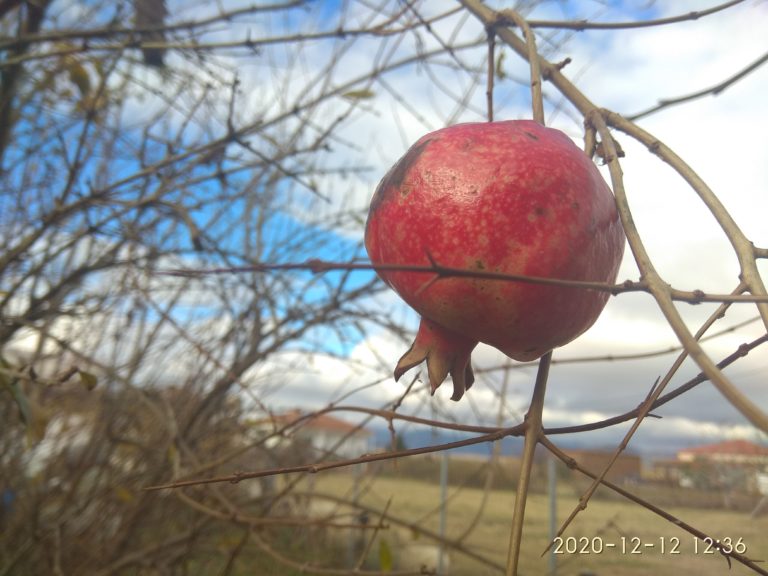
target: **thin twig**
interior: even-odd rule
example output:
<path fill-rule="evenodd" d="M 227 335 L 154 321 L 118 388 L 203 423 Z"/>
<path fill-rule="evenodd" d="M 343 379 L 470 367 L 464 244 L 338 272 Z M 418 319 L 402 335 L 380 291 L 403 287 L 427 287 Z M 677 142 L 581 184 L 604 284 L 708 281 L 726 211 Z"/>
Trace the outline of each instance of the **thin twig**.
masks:
<path fill-rule="evenodd" d="M 355 570 L 358 571 L 362 570 L 364 563 L 368 557 L 376 538 L 380 531 L 385 528 L 385 519 L 389 511 L 392 501 L 392 495 L 387 500 L 387 501 L 382 511 L 379 515 L 379 520 L 376 524 L 367 540 L 366 546 L 361 552 L 357 562 L 355 566 Z"/>
<path fill-rule="evenodd" d="M 45 44 L 55 39 L 65 39 L 80 40 L 79 44 L 61 42 L 53 44 L 56 48 L 43 51 L 34 50 L 0 61 L 0 69 L 25 62 L 100 52 L 114 52 L 121 53 L 135 45 L 134 37 L 144 31 L 169 31 L 179 26 L 169 26 L 134 29 L 103 28 L 92 30 L 47 32 L 42 34 L 23 36 L 6 41 L 0 41 L 0 50 L 5 50 L 13 46 L 25 46 L 35 44 Z M 228 40 L 201 42 L 195 39 L 172 41 L 150 41 L 142 42 L 142 47 L 154 49 L 202 52 L 229 49 L 242 49 L 247 56 L 266 46 L 279 45 L 300 44 L 308 42 L 332 40 L 341 37 L 385 37 L 399 35 L 405 32 L 404 28 L 387 28 L 385 22 L 377 26 L 357 28 L 339 29 L 255 38 L 249 36 L 235 40 Z M 431 25 L 454 14 L 458 10 L 454 8 L 427 20 L 423 20 L 419 25 L 429 29 Z M 107 41 L 92 42 L 88 40 L 106 38 Z M 114 41 L 121 36 L 128 36 L 124 41 Z M 445 45 L 442 49 L 451 50 L 455 49 Z"/>
<path fill-rule="evenodd" d="M 425 527 L 423 523 L 415 522 L 411 520 L 407 520 L 388 514 L 382 515 L 382 511 L 358 502 L 351 503 L 344 498 L 333 494 L 327 493 L 314 492 L 313 496 L 352 506 L 361 511 L 366 512 L 371 516 L 383 516 L 388 523 L 397 525 L 406 528 L 415 534 L 430 539 L 500 572 L 504 571 L 504 567 L 492 560 L 480 554 L 457 539 L 450 539 L 440 535 L 440 534 Z M 301 496 L 302 494 L 295 490 L 294 495 Z"/>
<path fill-rule="evenodd" d="M 621 354 L 612 354 L 585 356 L 578 356 L 562 358 L 553 357 L 552 365 L 560 365 L 581 363 L 612 362 L 645 359 L 666 355 L 681 351 L 685 348 L 679 345 L 666 348 L 642 352 Z M 475 375 L 479 374 L 503 371 L 511 369 L 528 369 L 535 365 L 536 361 L 531 362 L 522 362 L 511 365 L 503 364 L 484 368 L 478 367 L 473 368 Z M 761 320 L 759 315 L 725 328 L 701 338 L 701 342 L 710 340 L 726 334 L 730 334 L 743 327 Z"/>
<path fill-rule="evenodd" d="M 176 480 L 167 484 L 148 486 L 143 489 L 147 491 L 153 491 L 205 484 L 222 483 L 226 482 L 236 484 L 244 480 L 263 477 L 296 473 L 309 473 L 314 474 L 328 470 L 376 461 L 395 459 L 403 457 L 437 452 L 488 442 L 496 441 L 509 434 L 510 428 L 476 437 L 462 440 L 412 449 L 374 454 L 368 454 L 352 459 L 307 464 L 270 469 L 252 472 L 240 472 L 229 475 L 202 479 Z M 522 435 L 523 431 L 521 426 L 518 433 Z"/>
<path fill-rule="evenodd" d="M 604 428 L 628 421 L 636 417 L 639 413 L 639 407 L 624 414 L 588 424 L 545 429 L 546 434 L 580 433 Z M 651 406 L 651 411 L 689 391 L 700 384 L 710 380 L 704 372 L 700 372 L 697 376 L 657 399 Z M 718 369 L 722 370 L 739 359 L 744 357 L 752 350 L 768 342 L 768 335 L 767 333 L 747 344 L 742 344 L 734 352 L 717 364 Z"/>
<path fill-rule="evenodd" d="M 536 46 L 535 35 L 532 31 L 527 21 L 517 12 L 513 10 L 505 10 L 500 13 L 500 18 L 504 20 L 510 20 L 523 31 L 528 57 L 530 77 L 532 115 L 533 119 L 543 125 L 545 125 L 545 121 L 543 105 L 542 81 L 537 48 Z"/>
<path fill-rule="evenodd" d="M 589 29 L 596 30 L 619 30 L 648 27 L 655 27 L 695 20 L 724 10 L 743 2 L 745 0 L 732 0 L 705 10 L 691 12 L 676 16 L 651 20 L 622 22 L 591 22 L 586 20 L 572 21 L 555 21 L 533 20 L 528 21 L 529 26 L 533 28 L 545 28 L 568 29 L 580 31 Z"/>
<path fill-rule="evenodd" d="M 709 95 L 717 95 L 724 91 L 728 88 L 754 71 L 762 65 L 768 62 L 768 53 L 765 54 L 737 73 L 731 76 L 727 79 L 711 87 L 694 92 L 683 96 L 672 98 L 667 98 L 659 100 L 657 104 L 646 110 L 630 115 L 624 116 L 630 121 L 634 121 L 648 116 L 654 113 L 669 107 L 691 101 Z"/>
<path fill-rule="evenodd" d="M 493 110 L 493 100 L 495 73 L 494 62 L 495 64 L 495 58 L 494 54 L 495 50 L 495 33 L 492 27 L 487 30 L 488 40 L 488 62 L 486 95 L 487 109 L 487 116 L 488 122 L 493 122 L 494 117 Z"/>
<path fill-rule="evenodd" d="M 652 292 L 649 283 L 644 280 L 635 281 L 629 280 L 614 284 L 602 282 L 539 277 L 520 274 L 502 273 L 445 266 L 433 261 L 430 265 L 382 264 L 375 264 L 356 262 L 336 262 L 317 259 L 311 259 L 303 262 L 275 263 L 254 263 L 247 266 L 225 267 L 202 269 L 164 269 L 154 273 L 158 275 L 195 278 L 214 275 L 280 271 L 306 270 L 317 274 L 340 270 L 346 270 L 386 272 L 407 272 L 433 274 L 446 278 L 453 277 L 519 282 L 607 292 L 613 295 L 632 292 Z M 667 287 L 671 300 L 687 302 L 691 304 L 731 302 L 750 303 L 768 303 L 768 295 L 707 293 L 700 289 L 684 290 Z"/>

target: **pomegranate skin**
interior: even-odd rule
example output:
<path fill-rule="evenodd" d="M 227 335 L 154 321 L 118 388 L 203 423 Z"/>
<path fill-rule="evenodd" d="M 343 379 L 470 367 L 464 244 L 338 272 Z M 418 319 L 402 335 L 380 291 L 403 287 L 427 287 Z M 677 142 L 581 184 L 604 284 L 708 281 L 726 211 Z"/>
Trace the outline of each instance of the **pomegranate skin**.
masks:
<path fill-rule="evenodd" d="M 430 266 L 432 261 L 451 268 L 574 280 L 614 282 L 623 253 L 625 241 L 613 195 L 592 161 L 563 133 L 531 121 L 459 124 L 427 134 L 417 141 L 383 178 L 372 199 L 364 239 L 371 263 Z M 594 323 L 609 298 L 606 292 L 518 282 L 468 278 L 438 278 L 435 274 L 379 270 L 380 277 L 429 323 L 429 331 L 420 330 L 412 347 L 401 360 L 395 372 L 396 377 L 426 358 L 433 392 L 449 372 L 454 380 L 454 399 L 459 399 L 472 382 L 468 354 L 477 342 L 489 343 L 514 360 L 531 361 L 577 337 Z"/>

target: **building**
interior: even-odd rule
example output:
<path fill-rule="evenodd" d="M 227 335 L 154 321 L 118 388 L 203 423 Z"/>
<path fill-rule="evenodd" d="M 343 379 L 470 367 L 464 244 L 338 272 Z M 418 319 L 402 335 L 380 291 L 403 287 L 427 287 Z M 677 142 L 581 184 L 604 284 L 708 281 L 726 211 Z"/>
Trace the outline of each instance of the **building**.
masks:
<path fill-rule="evenodd" d="M 356 425 L 334 417 L 326 413 L 304 413 L 299 410 L 290 411 L 257 421 L 256 428 L 260 436 L 269 436 L 265 444 L 270 448 L 279 448 L 295 447 L 309 448 L 317 459 L 348 458 L 358 457 L 368 452 L 372 433 L 360 425 Z"/>
<path fill-rule="evenodd" d="M 717 443 L 694 446 L 677 452 L 678 481 L 680 486 L 702 488 L 740 490 L 756 493 L 760 488 L 760 480 L 768 470 L 768 447 L 744 440 L 730 440 Z"/>
<path fill-rule="evenodd" d="M 722 442 L 697 446 L 684 449 L 677 453 L 677 460 L 684 462 L 700 461 L 752 465 L 768 465 L 768 448 L 745 440 L 730 440 Z"/>

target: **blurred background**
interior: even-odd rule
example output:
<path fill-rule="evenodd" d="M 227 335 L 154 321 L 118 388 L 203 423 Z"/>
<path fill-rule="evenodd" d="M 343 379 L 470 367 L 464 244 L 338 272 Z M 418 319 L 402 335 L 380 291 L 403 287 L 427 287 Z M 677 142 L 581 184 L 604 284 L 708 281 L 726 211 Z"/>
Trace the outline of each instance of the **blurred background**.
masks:
<path fill-rule="evenodd" d="M 493 427 L 519 424 L 530 399 L 536 365 L 518 364 L 482 344 L 472 356 L 478 381 L 461 403 L 449 403 L 449 385 L 432 397 L 415 371 L 395 383 L 391 369 L 412 340 L 419 318 L 369 270 L 344 269 L 344 264 L 368 262 L 362 240 L 369 199 L 386 170 L 424 133 L 458 122 L 486 120 L 487 30 L 461 3 L 436 0 L 287 0 L 270 3 L 173 1 L 0 0 L 0 575 L 157 574 L 346 574 L 353 570 L 478 574 L 503 572 L 520 444 L 515 438 L 391 462 L 374 462 L 310 476 L 295 474 L 161 491 L 143 488 L 173 481 L 300 465 L 467 439 L 476 434 L 431 426 L 435 421 Z M 691 13 L 718 7 L 717 1 L 522 1 L 510 5 L 532 23 L 542 57 L 567 64 L 562 71 L 595 103 L 630 118 L 675 150 L 707 182 L 754 245 L 768 247 L 765 85 L 767 3 L 754 0 L 728 2 L 710 14 Z M 705 382 L 654 412 L 663 418 L 646 420 L 609 477 L 697 525 L 742 542 L 747 555 L 766 559 L 766 438 Z M 593 329 L 555 353 L 544 416 L 546 427 L 581 426 L 633 410 L 674 360 L 680 344 L 648 293 L 626 293 L 613 297 Z M 675 288 L 727 294 L 738 285 L 739 261 L 713 217 L 681 178 L 639 143 L 617 133 L 632 214 L 660 274 Z M 680 555 L 653 554 L 560 554 L 562 573 L 669 574 L 685 569 L 720 574 L 725 560 L 694 549 L 693 537 L 601 489 L 571 534 L 609 540 L 679 538 Z M 527 527 L 524 566 L 530 574 L 556 569 L 544 556 L 553 501 L 565 516 L 586 485 L 584 477 L 539 455 Z M 530 118 L 529 65 L 500 42 L 493 57 L 495 119 Z M 766 333 L 753 304 L 733 305 L 701 344 L 716 363 Z M 599 471 L 629 425 L 550 437 L 588 469 Z M 725 370 L 741 391 L 765 410 L 768 406 L 766 350 L 757 346 Z M 583 145 L 583 117 L 545 81 L 546 121 Z M 681 303 L 678 308 L 693 332 L 718 305 Z M 302 263 L 309 259 L 340 263 L 336 270 L 254 269 L 253 265 Z M 672 381 L 673 388 L 695 377 L 700 369 L 688 359 Z M 639 279 L 628 249 L 618 279 Z M 591 28 L 588 23 L 659 22 L 654 26 Z M 390 409 L 427 422 L 388 420 Z"/>

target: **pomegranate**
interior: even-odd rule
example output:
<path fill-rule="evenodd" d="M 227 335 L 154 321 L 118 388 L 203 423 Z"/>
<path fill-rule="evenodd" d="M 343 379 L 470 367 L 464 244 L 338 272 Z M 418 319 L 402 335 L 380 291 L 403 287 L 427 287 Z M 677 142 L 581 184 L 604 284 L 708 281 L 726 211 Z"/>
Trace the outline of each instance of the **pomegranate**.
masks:
<path fill-rule="evenodd" d="M 416 142 L 382 179 L 372 199 L 365 232 L 365 245 L 373 264 L 429 266 L 433 263 L 452 268 L 574 280 L 614 282 L 623 253 L 625 239 L 612 193 L 592 161 L 562 132 L 527 120 L 453 125 L 426 135 Z M 485 342 L 515 360 L 530 361 L 575 339 L 594 323 L 608 299 L 607 292 L 502 280 L 442 276 L 426 272 L 379 270 L 377 274 L 422 316 L 415 342 L 399 361 L 393 374 L 397 378 L 426 359 L 432 394 L 450 373 L 454 388 L 452 399 L 458 401 L 474 381 L 470 356 L 478 342 Z"/>

